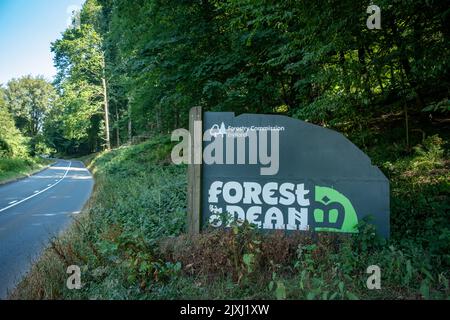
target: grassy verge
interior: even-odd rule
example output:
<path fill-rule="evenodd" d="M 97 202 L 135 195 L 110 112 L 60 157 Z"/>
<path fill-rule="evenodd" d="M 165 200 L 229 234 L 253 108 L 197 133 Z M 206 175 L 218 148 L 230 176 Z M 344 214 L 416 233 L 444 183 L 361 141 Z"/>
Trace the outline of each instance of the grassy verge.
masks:
<path fill-rule="evenodd" d="M 95 158 L 99 156 L 99 153 L 95 153 L 91 154 L 76 158 L 76 160 L 78 160 L 84 163 L 86 167 L 90 167 L 91 164 Z"/>
<path fill-rule="evenodd" d="M 444 141 L 435 135 L 417 146 L 412 154 L 403 154 L 392 145 L 369 150 L 370 155 L 390 178 L 392 193 L 392 238 L 387 242 L 376 237 L 370 225 L 362 222 L 359 234 L 351 237 L 321 233 L 316 239 L 307 234 L 288 236 L 281 234 L 262 235 L 247 225 L 226 231 L 216 230 L 194 237 L 184 235 L 186 211 L 186 167 L 170 165 L 169 157 L 171 145 L 167 137 L 158 137 L 140 145 L 122 148 L 98 155 L 91 164 L 96 181 L 94 193 L 83 213 L 63 236 L 56 239 L 10 297 L 14 299 L 296 299 L 437 299 L 450 298 L 450 236 L 449 193 L 450 169 Z M 66 289 L 67 269 L 70 265 L 80 265 L 83 286 L 81 290 Z M 381 268 L 381 290 L 368 290 L 366 285 L 369 275 L 366 271 L 372 264 Z"/>
<path fill-rule="evenodd" d="M 29 158 L 25 159 L 19 158 L 0 158 L 0 184 L 8 183 L 8 182 L 25 177 L 37 172 L 54 161 L 46 159 L 38 158 Z"/>

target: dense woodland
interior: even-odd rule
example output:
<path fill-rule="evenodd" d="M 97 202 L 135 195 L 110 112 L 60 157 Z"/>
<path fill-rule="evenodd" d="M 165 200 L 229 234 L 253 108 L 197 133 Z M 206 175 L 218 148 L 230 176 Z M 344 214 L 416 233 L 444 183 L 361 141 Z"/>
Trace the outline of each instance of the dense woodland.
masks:
<path fill-rule="evenodd" d="M 444 1 L 379 1 L 375 4 L 381 8 L 381 30 L 366 28 L 368 1 L 213 1 L 87 0 L 81 12 L 74 14 L 73 24 L 52 45 L 58 74 L 54 82 L 56 98 L 52 98 L 48 85 L 41 83 L 40 90 L 48 92 L 47 105 L 37 103 L 38 107 L 17 108 L 30 97 L 21 96 L 20 89 L 30 92 L 32 83 L 44 80 L 26 78 L 12 81 L 5 86 L 8 106 L 22 132 L 32 139 L 32 151 L 41 140 L 56 152 L 73 154 L 92 152 L 129 142 L 133 137 L 164 133 L 186 125 L 187 113 L 192 106 L 202 105 L 205 110 L 284 114 L 355 134 L 355 142 L 368 148 L 373 136 L 383 130 L 380 120 L 403 121 L 404 149 L 410 150 L 412 136 L 421 137 L 425 126 L 438 126 L 449 113 L 449 9 Z"/>
<path fill-rule="evenodd" d="M 377 0 L 373 3 L 381 8 L 381 29 L 369 29 L 366 24 L 369 1 L 331 0 L 327 1 L 185 0 L 87 0 L 80 13 L 74 13 L 73 25 L 51 44 L 58 73 L 52 85 L 38 77 L 16 79 L 3 86 L 0 96 L 0 151 L 2 156 L 20 156 L 25 152 L 33 154 L 83 155 L 112 148 L 93 161 L 97 188 L 85 219 L 69 236 L 53 244 L 53 249 L 24 284 L 18 297 L 121 298 L 272 298 L 449 298 L 450 234 L 449 180 L 450 89 L 450 9 L 446 1 L 407 1 Z M 304 120 L 340 131 L 366 152 L 388 177 L 391 184 L 391 238 L 389 243 L 379 243 L 371 231 L 361 233 L 356 240 L 337 249 L 327 241 L 297 247 L 287 240 L 271 239 L 266 247 L 259 237 L 241 230 L 225 235 L 206 235 L 197 242 L 179 238 L 165 249 L 155 249 L 155 243 L 166 237 L 181 236 L 185 225 L 185 169 L 167 164 L 170 142 L 167 135 L 174 129 L 187 126 L 188 112 L 192 106 L 202 106 L 204 110 L 280 114 Z M 84 291 L 73 293 L 53 285 L 65 281 L 58 275 L 67 263 L 89 265 L 90 281 Z M 386 292 L 365 291 L 365 267 L 377 262 L 383 266 Z M 149 139 L 146 143 L 126 148 L 118 148 Z M 54 277 L 46 282 L 40 277 L 42 273 Z M 257 244 L 251 250 L 246 244 L 254 240 Z M 210 251 L 210 243 L 216 243 L 219 249 Z M 329 278 L 328 270 L 339 270 Z"/>
<path fill-rule="evenodd" d="M 66 31 L 61 39 L 52 44 L 59 73 L 56 84 L 62 98 L 63 125 L 48 125 L 62 133 L 67 140 L 62 145 L 94 151 L 107 143 L 102 114 L 105 96 L 109 103 L 110 138 L 113 145 L 119 145 L 135 135 L 167 132 L 186 124 L 187 112 L 192 106 L 201 105 L 207 110 L 224 110 L 237 112 L 280 113 L 328 126 L 335 126 L 346 131 L 357 130 L 365 143 L 370 141 L 370 123 L 382 116 L 403 117 L 405 124 L 405 144 L 408 149 L 411 131 L 422 128 L 408 123 L 410 115 L 430 124 L 430 112 L 440 118 L 448 111 L 449 69 L 449 9 L 443 1 L 380 1 L 376 4 L 382 8 L 382 30 L 369 30 L 366 25 L 368 3 L 351 1 L 174 1 L 98 1 L 87 1 L 73 28 Z M 61 123 L 56 115 L 47 119 L 51 123 Z M 62 142 L 55 142 L 55 148 L 60 148 Z M 50 138 L 58 134 L 47 132 Z"/>

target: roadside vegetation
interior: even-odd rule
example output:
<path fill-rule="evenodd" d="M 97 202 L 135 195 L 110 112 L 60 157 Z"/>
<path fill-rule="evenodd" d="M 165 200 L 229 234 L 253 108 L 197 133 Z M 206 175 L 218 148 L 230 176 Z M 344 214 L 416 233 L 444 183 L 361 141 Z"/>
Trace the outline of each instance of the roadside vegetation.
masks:
<path fill-rule="evenodd" d="M 386 142 L 392 148 L 378 147 L 368 149 L 369 154 L 391 180 L 392 218 L 392 235 L 389 241 L 378 238 L 369 223 L 362 222 L 359 235 L 349 236 L 323 233 L 312 235 L 306 233 L 289 236 L 279 233 L 263 235 L 249 225 L 235 226 L 229 230 L 210 230 L 200 235 L 192 237 L 185 234 L 186 220 L 186 167 L 171 165 L 169 157 L 172 144 L 166 136 L 157 136 L 142 144 L 124 147 L 98 155 L 91 163 L 96 182 L 94 194 L 80 217 L 62 237 L 53 240 L 51 245 L 11 297 L 15 299 L 443 299 L 450 298 L 450 235 L 449 222 L 450 168 L 448 158 L 448 142 L 437 135 L 431 135 L 415 146 L 413 153 L 401 156 L 395 143 Z M 82 290 L 68 290 L 66 286 L 68 265 L 80 265 L 82 272 Z M 366 283 L 369 276 L 366 271 L 371 264 L 381 267 L 381 290 L 367 290 Z"/>
<path fill-rule="evenodd" d="M 32 155 L 30 151 L 31 146 L 30 141 L 31 139 L 26 136 L 17 127 L 13 115 L 10 111 L 9 106 L 5 100 L 5 91 L 0 87 L 0 165 L 0 184 L 2 184 L 31 174 L 41 169 L 53 161 Z"/>
<path fill-rule="evenodd" d="M 54 161 L 46 159 L 40 158 L 35 158 L 28 157 L 24 158 L 0 158 L 0 184 L 2 184 L 22 178 L 28 176 L 37 172 L 53 162 Z"/>

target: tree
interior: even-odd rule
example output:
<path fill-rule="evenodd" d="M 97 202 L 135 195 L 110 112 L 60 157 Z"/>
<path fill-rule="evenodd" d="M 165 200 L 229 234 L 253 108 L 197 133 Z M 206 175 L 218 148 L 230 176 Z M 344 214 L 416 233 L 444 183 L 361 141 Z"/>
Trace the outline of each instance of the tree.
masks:
<path fill-rule="evenodd" d="M 4 95 L 5 95 L 4 91 L 0 86 L 0 129 L 1 127 L 0 136 L 0 157 L 26 157 L 28 151 L 26 145 L 26 140 L 20 132 L 15 126 L 14 120 L 12 115 L 10 114 L 5 102 Z"/>
<path fill-rule="evenodd" d="M 80 15 L 80 26 L 69 28 L 64 32 L 63 36 L 52 44 L 52 50 L 55 55 L 55 62 L 58 72 L 55 83 L 65 106 L 64 110 L 66 115 L 63 121 L 64 131 L 67 139 L 74 139 L 87 140 L 91 152 L 99 150 L 99 135 L 104 131 L 106 149 L 110 149 L 109 103 L 102 37 L 98 31 L 100 23 L 99 19 L 100 7 L 95 0 L 88 0 L 84 5 Z M 102 114 L 104 119 L 102 131 L 100 118 Z"/>
<path fill-rule="evenodd" d="M 13 116 L 17 127 L 24 135 L 30 138 L 30 145 L 32 154 L 36 153 L 38 143 L 41 138 L 43 124 L 46 115 L 52 107 L 56 98 L 55 91 L 52 85 L 41 76 L 34 77 L 30 76 L 25 76 L 18 79 L 14 79 L 8 82 L 5 93 L 7 107 Z"/>

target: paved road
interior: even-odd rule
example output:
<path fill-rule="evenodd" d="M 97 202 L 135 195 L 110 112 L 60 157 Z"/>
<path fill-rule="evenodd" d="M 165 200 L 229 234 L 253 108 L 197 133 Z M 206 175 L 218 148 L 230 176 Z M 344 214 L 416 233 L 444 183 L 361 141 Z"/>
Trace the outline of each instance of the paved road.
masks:
<path fill-rule="evenodd" d="M 91 175 L 81 162 L 75 161 L 58 160 L 55 164 L 43 171 L 31 177 L 6 185 L 0 186 L 0 299 L 6 298 L 7 292 L 12 289 L 17 282 L 29 269 L 32 261 L 36 259 L 48 243 L 49 239 L 63 230 L 80 211 L 90 195 L 93 187 L 93 180 Z"/>

